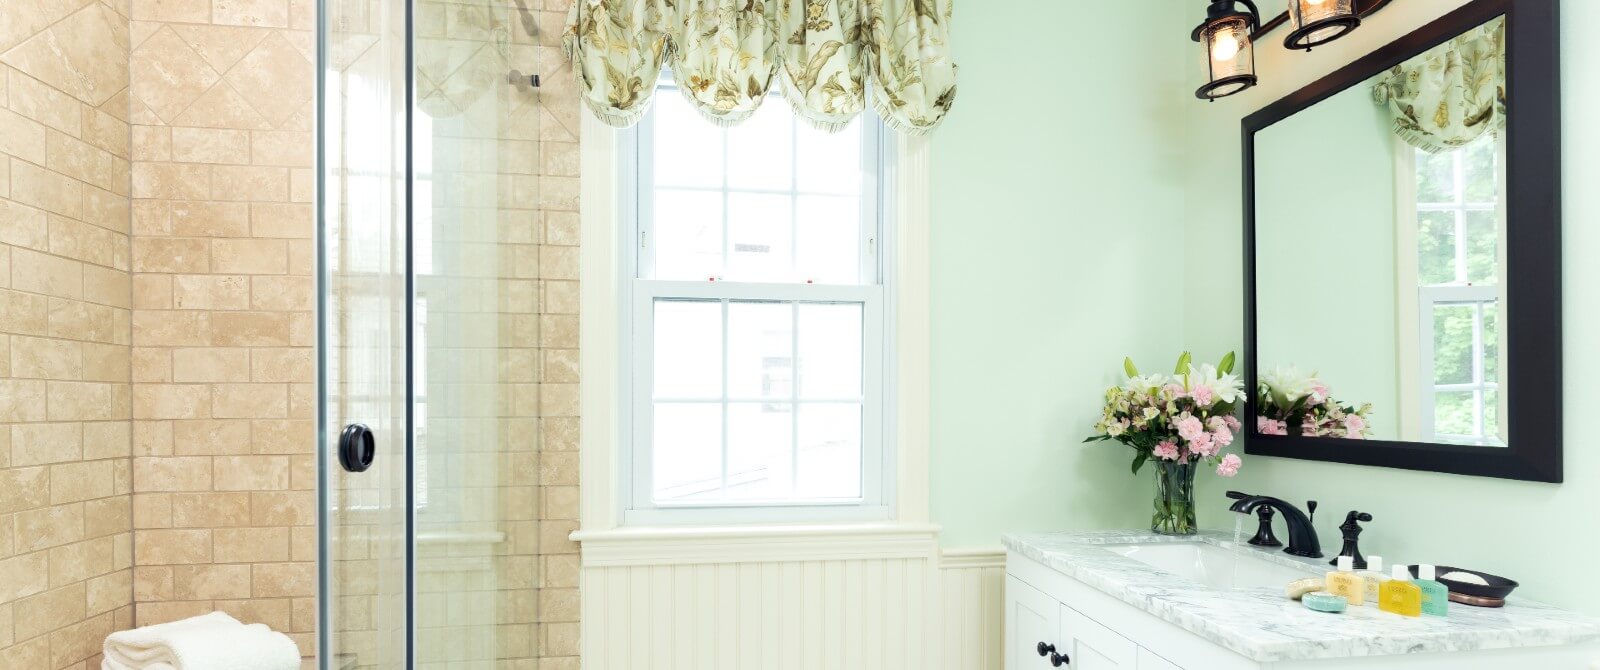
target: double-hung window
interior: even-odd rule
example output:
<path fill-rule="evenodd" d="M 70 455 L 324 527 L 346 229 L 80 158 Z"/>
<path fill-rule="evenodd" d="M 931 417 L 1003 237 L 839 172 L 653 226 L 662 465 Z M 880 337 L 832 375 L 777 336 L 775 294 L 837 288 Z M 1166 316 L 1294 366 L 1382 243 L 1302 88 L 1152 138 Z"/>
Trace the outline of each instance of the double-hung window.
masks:
<path fill-rule="evenodd" d="M 649 114 L 620 141 L 620 219 L 624 228 L 624 315 L 624 522 L 645 524 L 868 520 L 887 518 L 886 417 L 886 287 L 884 283 L 884 134 L 873 116 L 863 115 L 837 134 L 818 131 L 796 116 L 781 95 L 773 94 L 751 120 L 725 129 L 699 116 L 668 78 L 663 78 Z"/>
<path fill-rule="evenodd" d="M 1496 446 L 1504 446 L 1503 399 L 1499 391 L 1505 363 L 1502 326 L 1504 222 L 1503 193 L 1503 142 L 1491 134 L 1454 151 L 1432 154 L 1403 146 L 1413 163 L 1399 178 L 1411 181 L 1414 206 L 1414 265 L 1402 268 L 1401 276 L 1414 276 L 1419 382 L 1410 386 L 1420 410 L 1419 438 L 1424 440 Z"/>

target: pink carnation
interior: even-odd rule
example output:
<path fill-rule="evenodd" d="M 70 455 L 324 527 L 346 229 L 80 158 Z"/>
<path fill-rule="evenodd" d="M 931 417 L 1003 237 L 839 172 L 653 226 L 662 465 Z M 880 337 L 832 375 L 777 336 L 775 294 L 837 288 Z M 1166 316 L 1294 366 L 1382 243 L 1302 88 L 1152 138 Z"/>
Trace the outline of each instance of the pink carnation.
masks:
<path fill-rule="evenodd" d="M 1187 441 L 1192 441 L 1204 433 L 1204 426 L 1199 418 L 1190 415 L 1186 415 L 1176 422 L 1176 427 L 1181 438 Z"/>
<path fill-rule="evenodd" d="M 1191 396 L 1197 404 L 1203 407 L 1209 406 L 1214 398 L 1214 392 L 1209 386 L 1203 385 L 1198 385 L 1191 390 Z"/>
<path fill-rule="evenodd" d="M 1231 415 L 1228 415 L 1222 418 L 1224 418 L 1225 425 L 1231 430 L 1236 431 L 1240 428 L 1241 424 L 1237 418 Z"/>
<path fill-rule="evenodd" d="M 1181 385 L 1174 383 L 1169 383 L 1164 386 L 1163 389 L 1168 395 L 1175 398 L 1185 396 L 1185 391 Z"/>
<path fill-rule="evenodd" d="M 1222 416 L 1211 416 L 1206 422 L 1207 429 L 1213 432 L 1221 431 L 1227 426 L 1226 422 Z"/>
<path fill-rule="evenodd" d="M 1172 441 L 1169 440 L 1160 442 L 1154 449 L 1152 454 L 1158 458 L 1170 461 L 1177 460 L 1179 456 L 1179 451 L 1176 444 Z"/>
<path fill-rule="evenodd" d="M 1189 440 L 1189 447 L 1192 452 L 1201 457 L 1207 457 L 1215 454 L 1220 449 L 1214 442 L 1210 433 L 1201 432 L 1200 434 Z"/>
<path fill-rule="evenodd" d="M 1275 420 L 1265 417 L 1258 417 L 1258 421 L 1257 430 L 1263 435 L 1287 435 L 1287 422 Z"/>
<path fill-rule="evenodd" d="M 1230 446 L 1234 438 L 1233 433 L 1225 428 L 1221 430 L 1212 431 L 1212 438 L 1219 448 Z"/>
<path fill-rule="evenodd" d="M 1234 454 L 1225 455 L 1217 467 L 1216 472 L 1219 476 L 1228 477 L 1232 477 L 1237 474 L 1242 464 L 1242 459 L 1238 456 Z"/>
<path fill-rule="evenodd" d="M 1350 436 L 1359 438 L 1361 432 L 1367 428 L 1367 423 L 1364 418 L 1356 414 L 1350 414 L 1345 417 L 1345 427 L 1352 435 Z"/>

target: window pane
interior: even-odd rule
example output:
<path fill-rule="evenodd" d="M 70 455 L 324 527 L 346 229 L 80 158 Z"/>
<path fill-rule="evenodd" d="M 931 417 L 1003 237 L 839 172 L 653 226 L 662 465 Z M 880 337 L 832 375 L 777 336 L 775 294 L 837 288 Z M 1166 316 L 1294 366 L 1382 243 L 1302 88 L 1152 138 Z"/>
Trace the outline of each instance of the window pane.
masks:
<path fill-rule="evenodd" d="M 810 403 L 801 405 L 799 412 L 796 495 L 814 498 L 856 498 L 861 496 L 861 406 L 857 404 Z"/>
<path fill-rule="evenodd" d="M 728 323 L 729 371 L 729 397 L 741 399 L 762 398 L 792 398 L 793 370 L 793 306 L 788 302 L 729 302 Z"/>
<path fill-rule="evenodd" d="M 701 281 L 723 274 L 723 200 L 721 192 L 657 189 L 654 195 L 655 240 L 646 240 L 646 249 L 654 248 L 655 270 L 654 277 L 660 279 Z"/>
<path fill-rule="evenodd" d="M 1418 185 L 1417 202 L 1427 204 L 1442 204 L 1455 202 L 1454 161 L 1452 153 L 1431 154 L 1417 149 L 1416 164 L 1418 175 Z"/>
<path fill-rule="evenodd" d="M 1488 303 L 1483 306 L 1483 317 L 1484 381 L 1495 384 L 1501 383 L 1500 374 L 1500 359 L 1498 313 L 1498 303 Z"/>
<path fill-rule="evenodd" d="M 859 397 L 862 392 L 862 307 L 858 304 L 808 304 L 800 306 L 799 359 L 801 397 L 805 399 L 845 399 Z"/>
<path fill-rule="evenodd" d="M 1419 229 L 1417 238 L 1419 282 L 1425 286 L 1451 283 L 1456 282 L 1455 214 L 1451 212 L 1425 212 L 1418 212 Z"/>
<path fill-rule="evenodd" d="M 1484 402 L 1483 410 L 1484 414 L 1484 437 L 1497 441 L 1502 439 L 1499 421 L 1499 394 L 1497 389 L 1490 389 L 1483 392 Z"/>
<path fill-rule="evenodd" d="M 792 175 L 794 135 L 794 115 L 786 101 L 775 96 L 766 100 L 756 114 L 750 119 L 727 130 L 728 154 L 728 186 L 732 189 L 790 190 L 794 187 Z M 712 126 L 703 120 L 697 120 L 701 125 Z"/>
<path fill-rule="evenodd" d="M 1441 305 L 1434 308 L 1434 384 L 1466 384 L 1473 382 L 1473 317 L 1474 307 L 1469 305 Z"/>
<path fill-rule="evenodd" d="M 655 403 L 654 408 L 653 452 L 652 457 L 654 499 L 661 502 L 714 499 L 721 497 L 721 455 L 722 406 L 717 403 Z"/>
<path fill-rule="evenodd" d="M 1497 181 L 1495 168 L 1496 146 L 1492 135 L 1485 135 L 1484 138 L 1461 150 L 1463 161 L 1464 192 L 1466 203 L 1481 204 L 1494 203 L 1497 199 Z"/>
<path fill-rule="evenodd" d="M 1498 282 L 1498 246 L 1497 213 L 1491 211 L 1469 211 L 1465 213 L 1466 261 L 1469 282 L 1476 284 L 1494 284 Z"/>
<path fill-rule="evenodd" d="M 802 195 L 797 198 L 798 228 L 797 276 L 800 280 L 826 284 L 861 284 L 860 232 L 861 228 L 861 205 L 858 197 Z"/>
<path fill-rule="evenodd" d="M 730 192 L 727 197 L 729 210 L 729 233 L 732 238 L 728 266 L 725 278 L 732 281 L 784 282 L 793 280 L 792 233 L 792 196 Z"/>
<path fill-rule="evenodd" d="M 806 140 L 797 144 L 797 185 L 800 192 L 857 195 L 860 191 L 862 180 L 862 124 L 859 117 L 843 130 L 837 133 L 825 133 L 803 126 L 802 137 Z"/>
<path fill-rule="evenodd" d="M 1476 435 L 1474 409 L 1476 393 L 1469 391 L 1441 392 L 1435 394 L 1435 433 L 1441 435 L 1472 436 Z"/>
<path fill-rule="evenodd" d="M 722 314 L 720 301 L 677 301 L 658 300 L 655 304 L 654 335 L 654 398 L 718 399 L 722 392 Z"/>
<path fill-rule="evenodd" d="M 729 474 L 728 499 L 767 500 L 791 497 L 792 442 L 794 431 L 792 405 L 787 403 L 731 403 L 729 407 Z"/>
<path fill-rule="evenodd" d="M 708 122 L 684 100 L 681 93 L 674 87 L 663 87 L 652 100 L 654 177 L 657 184 L 668 186 L 682 186 L 720 189 L 723 185 L 724 131 L 716 125 Z"/>

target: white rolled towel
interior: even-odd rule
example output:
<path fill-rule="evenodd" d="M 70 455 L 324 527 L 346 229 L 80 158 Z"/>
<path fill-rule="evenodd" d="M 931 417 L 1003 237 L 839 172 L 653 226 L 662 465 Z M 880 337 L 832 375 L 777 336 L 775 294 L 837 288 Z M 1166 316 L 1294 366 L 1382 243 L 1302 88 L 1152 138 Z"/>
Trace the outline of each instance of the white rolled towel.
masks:
<path fill-rule="evenodd" d="M 299 670 L 301 663 L 300 653 L 294 641 L 262 624 L 245 625 L 221 611 L 172 622 L 112 633 L 104 642 L 102 670 Z"/>

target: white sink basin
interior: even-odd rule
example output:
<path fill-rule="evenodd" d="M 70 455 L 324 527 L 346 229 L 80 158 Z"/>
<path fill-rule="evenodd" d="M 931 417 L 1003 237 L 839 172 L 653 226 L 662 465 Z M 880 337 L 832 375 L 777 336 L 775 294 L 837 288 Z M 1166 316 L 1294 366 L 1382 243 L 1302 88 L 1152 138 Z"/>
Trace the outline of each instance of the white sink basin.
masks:
<path fill-rule="evenodd" d="M 1282 588 L 1293 580 L 1317 575 L 1309 571 L 1274 563 L 1252 555 L 1246 551 L 1236 551 L 1200 542 L 1161 543 L 1110 545 L 1104 549 L 1184 578 L 1201 583 L 1215 589 L 1226 590 L 1254 588 Z"/>

